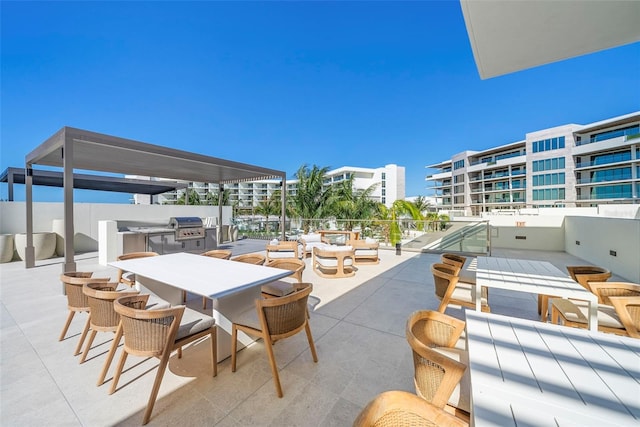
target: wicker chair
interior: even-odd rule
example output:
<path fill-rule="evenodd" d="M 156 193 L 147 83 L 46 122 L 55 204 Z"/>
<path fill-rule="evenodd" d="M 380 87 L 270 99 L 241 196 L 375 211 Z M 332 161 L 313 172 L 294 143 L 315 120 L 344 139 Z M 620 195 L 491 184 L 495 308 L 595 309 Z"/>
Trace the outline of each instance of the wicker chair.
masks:
<path fill-rule="evenodd" d="M 92 344 L 98 332 L 111 332 L 115 333 L 119 324 L 120 317 L 115 311 L 113 307 L 113 301 L 120 297 L 133 295 L 137 295 L 138 291 L 130 290 L 132 291 L 120 292 L 116 291 L 118 283 L 86 283 L 83 287 L 83 293 L 87 297 L 90 309 L 89 318 L 91 332 L 87 341 L 83 352 L 79 362 L 81 365 L 85 361 Z"/>
<path fill-rule="evenodd" d="M 282 397 L 283 393 L 273 350 L 273 344 L 275 340 L 280 340 L 294 335 L 305 329 L 310 349 L 314 362 L 318 361 L 315 347 L 307 317 L 307 299 L 312 290 L 312 283 L 301 283 L 296 285 L 294 293 L 278 298 L 259 299 L 255 301 L 256 311 L 249 310 L 237 319 L 232 319 L 232 333 L 231 368 L 232 372 L 236 372 L 237 335 L 239 331 L 263 339 L 270 365 L 278 397 Z"/>
<path fill-rule="evenodd" d="M 415 395 L 404 391 L 388 391 L 380 394 L 367 404 L 353 423 L 353 427 L 415 427 L 419 426 L 432 427 L 468 427 L 468 423 L 450 414 Z"/>
<path fill-rule="evenodd" d="M 470 268 L 465 268 L 465 264 L 467 263 L 467 257 L 460 255 L 452 253 L 442 253 L 441 256 L 441 263 L 451 265 L 460 269 L 456 275 L 459 276 L 459 282 L 468 283 L 475 285 L 476 284 L 475 265 L 476 262 L 474 258 L 468 267 L 474 266 L 474 270 L 470 271 Z"/>
<path fill-rule="evenodd" d="M 469 420 L 470 406 L 470 381 L 467 371 L 466 362 L 468 358 L 466 351 L 448 347 L 440 347 L 434 346 L 434 342 L 428 338 L 424 341 L 418 338 L 421 334 L 425 339 L 430 330 L 425 331 L 423 319 L 419 316 L 412 315 L 407 323 L 406 330 L 406 338 L 413 352 L 414 368 L 414 379 L 416 394 L 437 407 L 445 410 L 467 421 Z M 431 338 L 435 341 L 443 339 L 432 333 Z M 456 333 L 451 333 L 449 337 L 452 342 Z"/>
<path fill-rule="evenodd" d="M 457 347 L 461 336 L 465 328 L 465 322 L 437 311 L 427 310 L 421 310 L 413 313 L 408 318 L 406 327 L 420 342 L 430 347 L 445 347 L 452 348 Z"/>
<path fill-rule="evenodd" d="M 170 356 L 174 350 L 178 350 L 178 357 L 182 357 L 182 346 L 204 337 L 210 336 L 212 372 L 213 376 L 217 375 L 217 342 L 215 319 L 181 306 L 155 310 L 145 310 L 149 295 L 138 295 L 134 296 L 121 297 L 114 302 L 114 309 L 121 317 L 121 321 L 115 336 L 118 342 L 124 334 L 124 344 L 119 362 L 114 376 L 112 385 L 109 393 L 112 394 L 116 389 L 128 355 L 144 357 L 158 357 L 160 361 L 152 390 L 143 419 L 143 424 L 147 424 L 150 418 Z"/>
<path fill-rule="evenodd" d="M 105 283 L 109 281 L 109 278 L 93 278 L 91 272 L 66 272 L 61 275 L 60 278 L 64 285 L 67 298 L 67 306 L 69 313 L 65 324 L 59 337 L 59 341 L 63 341 L 76 312 L 85 312 L 89 313 L 90 309 L 88 300 L 83 291 L 83 285 L 87 283 Z M 90 327 L 90 318 L 88 317 L 81 335 L 73 355 L 80 354 L 82 346 Z"/>
<path fill-rule="evenodd" d="M 291 258 L 284 259 L 275 259 L 268 262 L 265 266 L 276 268 L 291 270 L 291 276 L 293 276 L 298 283 L 302 283 L 302 275 L 306 265 L 303 260 Z M 273 297 L 279 297 L 287 295 L 295 291 L 294 284 L 285 280 L 278 280 L 266 284 L 261 287 L 262 296 L 266 298 Z"/>
<path fill-rule="evenodd" d="M 598 331 L 605 332 L 621 335 L 630 335 L 616 307 L 613 302 L 616 297 L 640 297 L 640 284 L 621 282 L 590 282 L 589 286 L 602 302 L 598 306 Z M 552 323 L 557 323 L 561 320 L 563 325 L 573 327 L 584 328 L 588 328 L 588 304 L 586 301 L 551 298 L 551 311 Z M 640 315 L 640 313 L 635 313 L 635 309 L 632 309 L 635 315 Z"/>
<path fill-rule="evenodd" d="M 128 273 L 121 269 L 119 269 L 118 274 L 116 281 L 132 287 L 134 286 L 136 281 L 134 273 Z M 118 256 L 116 260 L 121 261 L 132 259 L 150 257 L 154 256 L 158 256 L 159 254 L 155 252 L 133 252 Z"/>
<path fill-rule="evenodd" d="M 228 250 L 216 249 L 218 250 L 212 250 L 202 253 L 201 255 L 220 259 L 229 260 L 232 255 L 232 251 Z M 202 296 L 203 309 L 206 309 L 207 305 L 207 297 Z M 186 292 L 183 292 L 183 301 L 186 301 Z"/>
<path fill-rule="evenodd" d="M 266 256 L 256 253 L 245 254 L 239 255 L 230 259 L 233 261 L 242 262 L 257 265 L 263 265 L 266 261 Z"/>
<path fill-rule="evenodd" d="M 436 296 L 441 302 L 438 308 L 439 313 L 444 313 L 448 305 L 453 304 L 471 308 L 475 308 L 474 296 L 475 292 L 475 285 L 467 283 L 459 283 L 458 268 L 451 265 L 439 263 L 435 263 L 430 267 L 434 278 L 435 292 Z M 482 288 L 481 293 L 481 308 L 483 312 L 490 312 L 488 301 L 486 288 Z"/>
<path fill-rule="evenodd" d="M 612 276 L 611 272 L 607 269 L 602 267 L 585 265 L 586 266 L 567 266 L 566 268 L 572 279 L 581 285 L 590 292 L 593 292 L 589 285 L 590 282 L 605 282 Z M 548 318 L 548 311 L 549 299 L 558 297 L 547 295 L 538 295 L 538 312 L 541 316 L 541 321 L 546 322 Z M 605 302 L 599 301 L 601 304 Z"/>
<path fill-rule="evenodd" d="M 611 296 L 609 298 L 626 330 L 628 336 L 635 338 L 640 338 L 640 297 L 637 296 L 633 297 Z"/>

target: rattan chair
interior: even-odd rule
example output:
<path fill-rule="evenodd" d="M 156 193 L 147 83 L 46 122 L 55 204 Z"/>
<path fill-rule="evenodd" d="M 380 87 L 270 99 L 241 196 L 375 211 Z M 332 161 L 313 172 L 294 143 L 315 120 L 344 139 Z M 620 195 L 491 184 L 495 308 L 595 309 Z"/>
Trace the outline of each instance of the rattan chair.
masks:
<path fill-rule="evenodd" d="M 303 260 L 291 258 L 285 258 L 281 259 L 275 259 L 268 262 L 265 266 L 289 270 L 293 273 L 289 276 L 293 276 L 298 283 L 302 283 L 302 275 L 306 265 Z M 285 280 L 278 280 L 266 284 L 261 287 L 262 296 L 266 298 L 273 297 L 279 297 L 287 295 L 295 291 L 294 284 Z"/>
<path fill-rule="evenodd" d="M 441 263 L 451 265 L 459 269 L 456 275 L 459 276 L 459 282 L 468 283 L 475 285 L 476 283 L 476 278 L 475 269 L 477 261 L 474 258 L 465 269 L 465 264 L 467 264 L 467 257 L 460 255 L 452 253 L 442 253 L 441 256 Z M 473 270 L 470 268 L 473 267 Z"/>
<path fill-rule="evenodd" d="M 119 297 L 135 295 L 139 292 L 134 290 L 120 292 L 116 291 L 118 283 L 88 283 L 83 286 L 83 292 L 87 298 L 90 307 L 89 320 L 91 332 L 87 341 L 83 352 L 79 362 L 81 365 L 85 361 L 92 344 L 98 332 L 111 332 L 115 333 L 119 324 L 120 316 L 114 311 L 113 302 Z"/>
<path fill-rule="evenodd" d="M 128 286 L 133 287 L 136 282 L 134 273 L 128 273 L 121 269 L 119 269 L 118 274 L 116 281 L 119 283 L 122 283 Z M 156 256 L 160 255 L 155 252 L 133 252 L 118 256 L 117 259 L 119 261 Z"/>
<path fill-rule="evenodd" d="M 635 338 L 640 338 L 640 297 L 638 296 L 633 297 L 611 296 L 609 299 L 626 330 L 628 336 Z"/>
<path fill-rule="evenodd" d="M 463 256 L 451 253 L 445 253 L 441 254 L 441 261 L 442 263 L 452 265 L 459 268 L 460 269 L 462 269 L 465 263 L 467 258 Z"/>
<path fill-rule="evenodd" d="M 448 305 L 452 304 L 471 308 L 475 308 L 474 296 L 475 292 L 475 285 L 467 283 L 460 283 L 458 273 L 460 269 L 451 265 L 439 263 L 433 263 L 431 269 L 434 279 L 435 295 L 441 302 L 438 308 L 439 312 L 444 313 Z M 490 312 L 486 288 L 482 288 L 481 293 L 481 308 L 483 312 Z"/>
<path fill-rule="evenodd" d="M 85 312 L 89 313 L 90 309 L 87 297 L 83 294 L 83 285 L 87 283 L 105 283 L 109 281 L 109 278 L 92 278 L 92 272 L 67 272 L 60 275 L 60 280 L 63 282 L 67 299 L 67 306 L 69 313 L 65 324 L 59 337 L 59 341 L 64 340 L 70 325 L 76 312 Z M 90 327 L 90 318 L 88 317 L 73 355 L 80 354 L 82 346 Z"/>
<path fill-rule="evenodd" d="M 430 347 L 445 347 L 452 348 L 456 347 L 465 328 L 465 322 L 437 311 L 427 310 L 421 310 L 415 312 L 410 315 L 407 321 L 407 329 L 422 343 Z"/>
<path fill-rule="evenodd" d="M 416 427 L 420 426 L 431 427 L 467 427 L 469 424 L 462 420 L 435 406 L 414 394 L 396 390 L 382 392 L 364 407 L 354 422 L 352 427 Z"/>
<path fill-rule="evenodd" d="M 308 321 L 307 310 L 307 299 L 312 290 L 312 283 L 300 283 L 295 286 L 295 293 L 279 298 L 258 299 L 254 302 L 256 310 L 249 310 L 237 319 L 232 319 L 232 343 L 231 358 L 232 372 L 236 372 L 237 335 L 239 331 L 255 337 L 262 338 L 269 361 L 278 397 L 282 397 L 283 393 L 273 350 L 274 341 L 290 337 L 305 329 L 310 349 L 314 362 L 318 360 L 314 343 Z"/>
<path fill-rule="evenodd" d="M 232 251 L 228 250 L 216 249 L 217 250 L 212 250 L 202 253 L 201 255 L 219 259 L 230 260 L 232 255 Z M 207 303 L 208 298 L 203 296 L 202 299 L 203 309 L 206 309 Z M 183 292 L 183 301 L 186 301 L 186 292 Z"/>
<path fill-rule="evenodd" d="M 353 423 L 353 427 L 416 427 L 420 426 L 431 427 L 468 427 L 468 423 L 450 414 L 415 395 L 404 391 L 388 391 L 380 394 L 366 405 Z"/>
<path fill-rule="evenodd" d="M 621 282 L 589 282 L 589 286 L 602 302 L 598 304 L 598 330 L 602 332 L 612 333 L 620 335 L 629 335 L 620 315 L 613 303 L 612 298 L 619 297 L 640 297 L 640 284 Z M 559 323 L 560 321 L 566 326 L 582 328 L 588 328 L 588 302 L 584 301 L 555 298 L 551 298 L 551 313 L 552 323 Z"/>
<path fill-rule="evenodd" d="M 470 382 L 468 374 L 464 379 L 465 383 L 461 384 L 467 368 L 465 363 L 468 358 L 466 351 L 448 347 L 437 347 L 428 339 L 424 341 L 416 336 L 415 332 L 424 337 L 426 335 L 423 326 L 420 321 L 420 316 L 412 316 L 406 324 L 406 338 L 413 352 L 414 368 L 414 379 L 416 394 L 437 407 L 445 410 L 465 420 L 469 421 L 470 405 Z M 438 339 L 436 333 L 432 337 Z"/>
<path fill-rule="evenodd" d="M 215 319 L 181 306 L 155 310 L 145 310 L 149 295 L 138 295 L 118 298 L 114 303 L 114 309 L 122 318 L 116 334 L 116 341 L 124 335 L 124 344 L 121 355 L 113 380 L 110 391 L 111 395 L 116 389 L 128 355 L 144 357 L 158 357 L 160 361 L 151 393 L 143 419 L 143 424 L 147 424 L 150 418 L 170 356 L 174 350 L 178 350 L 178 357 L 182 356 L 182 346 L 204 337 L 210 336 L 212 372 L 213 376 L 217 375 L 217 342 Z"/>
<path fill-rule="evenodd" d="M 593 292 L 589 285 L 590 282 L 606 282 L 612 275 L 608 269 L 602 267 L 586 265 L 582 266 L 567 266 L 566 268 L 572 279 L 581 285 L 590 292 Z M 538 296 L 538 312 L 541 316 L 541 321 L 546 322 L 548 318 L 548 313 L 549 299 L 558 297 L 547 295 L 541 295 Z M 605 302 L 599 301 L 602 305 Z"/>
<path fill-rule="evenodd" d="M 239 255 L 230 259 L 233 261 L 242 262 L 257 265 L 263 265 L 266 261 L 266 256 L 256 253 L 245 254 Z"/>

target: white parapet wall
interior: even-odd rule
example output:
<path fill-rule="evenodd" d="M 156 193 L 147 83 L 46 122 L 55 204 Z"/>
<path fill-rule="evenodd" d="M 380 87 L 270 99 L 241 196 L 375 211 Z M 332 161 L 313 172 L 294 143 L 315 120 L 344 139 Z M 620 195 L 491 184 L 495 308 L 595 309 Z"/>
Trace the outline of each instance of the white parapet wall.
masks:
<path fill-rule="evenodd" d="M 99 221 L 107 220 L 124 221 L 135 221 L 162 224 L 168 224 L 170 217 L 179 216 L 195 216 L 203 218 L 218 216 L 218 206 L 149 205 L 86 203 L 75 203 L 74 208 L 74 247 L 77 252 L 99 251 Z M 63 203 L 36 202 L 33 209 L 34 232 L 60 232 L 59 222 L 64 216 L 64 208 Z M 17 234 L 26 232 L 26 202 L 0 202 L 0 234 Z M 232 212 L 231 206 L 224 206 L 222 224 L 230 224 Z"/>
<path fill-rule="evenodd" d="M 604 267 L 631 282 L 640 283 L 640 220 L 636 219 L 592 217 L 580 217 L 572 216 L 565 219 L 565 252 L 583 259 L 592 264 Z"/>

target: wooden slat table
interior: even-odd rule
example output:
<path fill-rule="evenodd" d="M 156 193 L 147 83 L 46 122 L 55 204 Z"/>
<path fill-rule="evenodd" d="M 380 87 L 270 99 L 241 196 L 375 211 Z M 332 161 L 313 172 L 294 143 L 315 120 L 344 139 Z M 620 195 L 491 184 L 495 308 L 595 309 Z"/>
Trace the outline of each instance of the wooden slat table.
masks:
<path fill-rule="evenodd" d="M 496 288 L 529 293 L 584 300 L 589 302 L 589 329 L 597 332 L 597 296 L 587 290 L 549 262 L 532 260 L 492 257 L 477 257 L 477 263 L 475 296 L 476 310 L 480 312 L 481 306 L 480 292 L 481 287 Z"/>
<path fill-rule="evenodd" d="M 477 426 L 588 426 L 592 425 L 623 426 L 640 425 L 640 340 L 625 337 L 498 315 L 466 310 L 466 331 L 472 392 L 472 422 Z"/>

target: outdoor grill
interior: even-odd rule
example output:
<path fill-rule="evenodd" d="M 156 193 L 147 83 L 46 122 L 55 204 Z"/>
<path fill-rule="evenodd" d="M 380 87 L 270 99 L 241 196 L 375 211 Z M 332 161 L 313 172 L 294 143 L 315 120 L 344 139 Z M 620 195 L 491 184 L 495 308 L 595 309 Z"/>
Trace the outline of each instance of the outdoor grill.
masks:
<path fill-rule="evenodd" d="M 169 223 L 169 227 L 175 230 L 175 240 L 178 241 L 196 239 L 201 239 L 205 238 L 205 229 L 201 218 L 197 217 L 172 217 Z"/>

